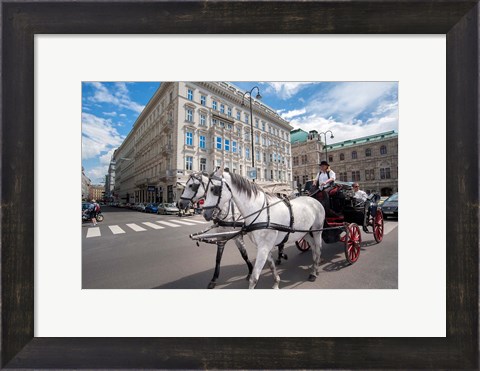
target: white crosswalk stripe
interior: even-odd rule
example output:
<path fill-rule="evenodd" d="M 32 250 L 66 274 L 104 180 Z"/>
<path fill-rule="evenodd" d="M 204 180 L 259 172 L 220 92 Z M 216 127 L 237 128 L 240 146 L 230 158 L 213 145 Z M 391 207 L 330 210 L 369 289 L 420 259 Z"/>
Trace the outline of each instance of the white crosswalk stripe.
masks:
<path fill-rule="evenodd" d="M 171 222 L 178 223 L 183 225 L 187 225 L 190 226 L 195 225 L 195 223 L 187 222 L 179 220 L 170 220 Z"/>
<path fill-rule="evenodd" d="M 163 221 L 156 221 L 157 223 L 165 225 L 172 227 L 182 227 L 179 225 Z"/>
<path fill-rule="evenodd" d="M 212 222 L 210 222 L 198 220 L 189 219 L 189 223 L 190 222 L 201 224 L 208 224 Z"/>
<path fill-rule="evenodd" d="M 386 235 L 388 234 L 394 229 L 398 226 L 398 223 L 384 223 L 384 235 Z"/>
<path fill-rule="evenodd" d="M 142 224 L 143 224 L 154 229 L 164 229 L 164 227 L 160 226 L 150 222 L 142 222 Z"/>
<path fill-rule="evenodd" d="M 126 224 L 127 226 L 137 232 L 141 231 L 145 231 L 147 230 L 135 224 L 131 223 L 132 224 Z"/>
<path fill-rule="evenodd" d="M 100 228 L 98 227 L 91 227 L 90 229 L 89 227 L 87 233 L 86 238 L 96 237 L 101 236 Z"/>
<path fill-rule="evenodd" d="M 109 226 L 109 228 L 113 234 L 118 234 L 127 233 L 124 230 L 117 225 L 111 225 L 113 226 Z"/>

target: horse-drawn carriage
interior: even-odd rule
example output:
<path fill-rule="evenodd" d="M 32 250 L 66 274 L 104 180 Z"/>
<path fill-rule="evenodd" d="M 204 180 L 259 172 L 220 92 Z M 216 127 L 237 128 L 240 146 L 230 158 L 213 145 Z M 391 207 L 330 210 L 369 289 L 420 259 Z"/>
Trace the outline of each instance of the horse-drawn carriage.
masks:
<path fill-rule="evenodd" d="M 278 288 L 279 278 L 275 268 L 275 264 L 270 250 L 278 245 L 279 259 L 287 257 L 283 253 L 283 245 L 291 238 L 300 250 L 305 251 L 312 247 L 313 263 L 309 281 L 315 281 L 319 270 L 322 240 L 328 243 L 343 241 L 345 245 L 345 254 L 348 262 L 353 263 L 358 260 L 360 252 L 361 236 L 359 225 L 372 226 L 375 240 L 379 243 L 383 237 L 383 216 L 376 206 L 376 195 L 372 196 L 366 206 L 355 204 L 351 183 L 338 182 L 330 192 L 331 210 L 327 210 L 312 198 L 318 199 L 321 192 L 311 193 L 313 197 L 294 197 L 293 193 L 286 198 L 287 187 L 281 187 L 267 193 L 257 185 L 240 176 L 217 170 L 216 174 L 192 174 L 181 198 L 183 203 L 187 204 L 205 196 L 204 215 L 207 220 L 214 220 L 214 224 L 206 230 L 189 236 L 194 240 L 217 244 L 217 258 L 214 276 L 208 287 L 213 288 L 218 277 L 220 262 L 225 244 L 230 240 L 234 240 L 249 269 L 250 288 L 255 287 L 261 269 L 267 261 L 275 280 L 274 287 Z M 257 257 L 254 269 L 248 258 L 243 241 L 243 234 L 249 234 L 257 246 Z M 363 222 L 367 211 L 367 223 Z"/>
<path fill-rule="evenodd" d="M 380 197 L 376 194 L 371 194 L 366 201 L 361 201 L 355 198 L 351 182 L 336 182 L 334 186 L 327 191 L 320 191 L 318 188 L 310 189 L 310 196 L 315 198 L 323 204 L 324 192 L 328 192 L 330 208 L 326 210 L 326 215 L 322 237 L 323 241 L 327 243 L 344 242 L 345 246 L 345 257 L 350 264 L 355 263 L 358 259 L 360 254 L 361 236 L 360 226 L 364 227 L 366 233 L 371 226 L 375 241 L 378 243 L 382 242 L 384 228 L 383 215 L 377 204 Z M 310 249 L 310 244 L 303 238 L 295 243 L 297 247 L 301 252 Z"/>

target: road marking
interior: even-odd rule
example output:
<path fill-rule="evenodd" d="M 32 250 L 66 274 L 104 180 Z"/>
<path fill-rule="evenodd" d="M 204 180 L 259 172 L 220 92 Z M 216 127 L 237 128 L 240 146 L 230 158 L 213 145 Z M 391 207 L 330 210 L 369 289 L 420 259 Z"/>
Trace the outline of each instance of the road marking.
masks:
<path fill-rule="evenodd" d="M 132 223 L 133 224 L 126 224 L 127 226 L 137 232 L 140 231 L 145 231 L 147 230 L 137 225 Z"/>
<path fill-rule="evenodd" d="M 195 225 L 195 223 L 193 223 L 177 220 L 169 220 L 175 223 L 179 223 L 179 224 L 191 226 Z"/>
<path fill-rule="evenodd" d="M 158 223 L 166 225 L 172 227 L 180 227 L 180 225 L 178 225 L 171 223 L 163 221 L 156 221 L 156 223 Z"/>
<path fill-rule="evenodd" d="M 112 225 L 114 226 L 109 226 L 109 227 L 113 234 L 121 234 L 126 232 L 117 225 Z"/>
<path fill-rule="evenodd" d="M 154 229 L 164 229 L 164 227 L 160 226 L 150 222 L 142 222 L 142 224 L 143 224 Z"/>
<path fill-rule="evenodd" d="M 386 235 L 388 234 L 395 229 L 398 225 L 398 223 L 385 223 L 384 226 L 384 235 Z"/>
<path fill-rule="evenodd" d="M 189 219 L 189 222 L 197 223 L 202 224 L 209 224 L 210 222 L 198 220 Z"/>
<path fill-rule="evenodd" d="M 87 233 L 86 238 L 96 237 L 101 236 L 100 229 L 99 227 L 91 227 L 90 229 L 89 227 Z"/>

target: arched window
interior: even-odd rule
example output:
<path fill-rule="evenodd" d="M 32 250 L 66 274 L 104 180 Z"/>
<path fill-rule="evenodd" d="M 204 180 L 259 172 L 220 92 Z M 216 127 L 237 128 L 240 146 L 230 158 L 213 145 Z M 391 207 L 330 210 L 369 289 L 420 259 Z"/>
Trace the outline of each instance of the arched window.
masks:
<path fill-rule="evenodd" d="M 329 160 L 328 158 L 329 163 L 333 162 L 333 156 L 331 155 L 329 155 Z"/>
<path fill-rule="evenodd" d="M 367 157 L 371 157 L 372 153 L 371 154 L 371 150 L 369 147 L 367 150 L 366 148 L 365 155 Z"/>
<path fill-rule="evenodd" d="M 357 152 L 355 151 L 354 150 L 351 154 L 352 159 L 357 159 Z"/>
<path fill-rule="evenodd" d="M 340 156 L 340 161 L 344 161 L 345 157 L 343 153 L 341 153 Z"/>
<path fill-rule="evenodd" d="M 387 147 L 384 145 L 383 144 L 380 148 L 380 154 L 383 155 L 387 154 Z"/>

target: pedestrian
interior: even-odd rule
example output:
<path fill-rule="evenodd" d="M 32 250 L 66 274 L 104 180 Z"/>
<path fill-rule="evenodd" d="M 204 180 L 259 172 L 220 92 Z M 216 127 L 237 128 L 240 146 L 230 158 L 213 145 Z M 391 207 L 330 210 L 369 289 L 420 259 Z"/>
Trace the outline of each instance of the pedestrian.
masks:
<path fill-rule="evenodd" d="M 94 226 L 98 225 L 97 224 L 96 215 L 99 213 L 100 207 L 96 202 L 96 200 L 94 199 L 91 204 L 89 208 L 90 212 L 90 217 Z"/>
<path fill-rule="evenodd" d="M 319 165 L 320 168 L 313 182 L 313 186 L 317 187 L 321 193 L 320 201 L 324 207 L 326 212 L 326 215 L 329 214 L 336 216 L 336 213 L 333 212 L 330 207 L 330 202 L 329 191 L 331 190 L 336 178 L 335 171 L 331 170 L 330 166 L 327 161 L 322 161 Z"/>

